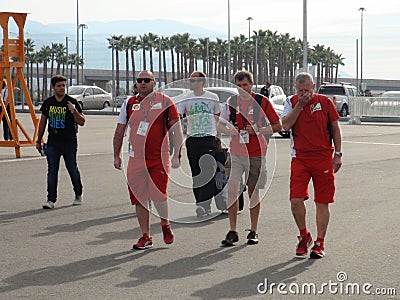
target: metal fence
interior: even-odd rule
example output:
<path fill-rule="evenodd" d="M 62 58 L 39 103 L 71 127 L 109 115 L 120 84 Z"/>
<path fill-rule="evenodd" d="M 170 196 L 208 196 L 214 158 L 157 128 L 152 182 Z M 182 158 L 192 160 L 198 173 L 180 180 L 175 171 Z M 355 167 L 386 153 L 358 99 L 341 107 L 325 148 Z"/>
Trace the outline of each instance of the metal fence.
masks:
<path fill-rule="evenodd" d="M 400 118 L 400 98 L 384 97 L 355 97 L 350 100 L 350 122 L 356 123 L 360 122 L 360 119 L 364 117 L 381 117 L 396 118 Z"/>

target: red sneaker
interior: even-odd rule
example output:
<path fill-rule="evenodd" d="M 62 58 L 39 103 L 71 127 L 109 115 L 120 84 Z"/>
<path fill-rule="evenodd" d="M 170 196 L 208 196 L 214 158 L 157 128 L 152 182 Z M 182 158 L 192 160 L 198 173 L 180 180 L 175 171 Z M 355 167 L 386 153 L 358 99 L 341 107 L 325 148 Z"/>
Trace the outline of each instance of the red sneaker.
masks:
<path fill-rule="evenodd" d="M 170 224 L 165 224 L 167 225 L 162 225 L 163 238 L 165 243 L 168 244 L 172 244 L 174 240 L 174 235 L 171 229 L 171 228 Z"/>
<path fill-rule="evenodd" d="M 318 259 L 323 258 L 325 254 L 323 245 L 319 242 L 315 241 L 313 248 L 311 249 L 310 258 Z"/>
<path fill-rule="evenodd" d="M 298 244 L 296 250 L 296 257 L 303 258 L 305 258 L 308 252 L 308 248 L 311 246 L 312 242 L 312 238 L 310 233 L 308 233 L 307 236 L 298 236 L 299 243 Z"/>
<path fill-rule="evenodd" d="M 136 244 L 133 245 L 133 249 L 140 250 L 151 248 L 153 245 L 152 241 L 152 237 L 147 235 L 145 232 L 142 237 L 138 240 Z"/>

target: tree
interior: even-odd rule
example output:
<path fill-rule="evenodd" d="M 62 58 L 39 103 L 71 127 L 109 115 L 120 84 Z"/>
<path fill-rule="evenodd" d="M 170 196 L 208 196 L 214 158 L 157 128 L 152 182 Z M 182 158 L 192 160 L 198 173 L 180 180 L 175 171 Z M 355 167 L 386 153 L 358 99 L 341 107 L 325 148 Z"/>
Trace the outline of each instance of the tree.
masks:
<path fill-rule="evenodd" d="M 42 46 L 42 47 L 39 52 L 40 61 L 43 63 L 43 70 L 42 95 L 42 99 L 46 99 L 48 95 L 47 91 L 48 72 L 48 68 L 47 66 L 50 61 L 51 57 L 51 48 L 48 46 Z"/>
<path fill-rule="evenodd" d="M 143 66 L 142 70 L 146 70 L 147 69 L 146 60 L 146 50 L 149 50 L 149 39 L 148 35 L 144 34 L 144 35 L 139 37 L 140 39 L 140 44 L 139 48 L 142 49 L 143 62 Z"/>
<path fill-rule="evenodd" d="M 150 71 L 153 72 L 154 72 L 153 59 L 153 48 L 157 48 L 158 46 L 158 37 L 157 35 L 152 33 L 148 33 L 148 46 L 150 61 Z"/>
<path fill-rule="evenodd" d="M 31 98 L 32 100 L 33 96 L 33 64 L 34 54 L 35 44 L 33 40 L 29 38 L 24 41 L 25 53 L 25 59 L 27 71 L 27 87 L 28 87 Z"/>
<path fill-rule="evenodd" d="M 114 47 L 115 53 L 115 63 L 116 81 L 115 85 L 116 84 L 115 90 L 116 94 L 115 96 L 118 96 L 120 91 L 120 74 L 119 55 L 119 51 L 122 51 L 121 44 L 122 35 L 112 35 L 111 38 L 107 38 L 107 41 L 108 39 L 110 45 L 109 48 L 110 48 Z"/>
<path fill-rule="evenodd" d="M 128 94 L 129 94 L 130 90 L 129 83 L 129 58 L 130 42 L 130 38 L 132 37 L 123 37 L 120 42 L 121 44 L 121 50 L 124 51 L 125 51 L 125 68 L 126 84 L 126 88 L 125 93 Z"/>

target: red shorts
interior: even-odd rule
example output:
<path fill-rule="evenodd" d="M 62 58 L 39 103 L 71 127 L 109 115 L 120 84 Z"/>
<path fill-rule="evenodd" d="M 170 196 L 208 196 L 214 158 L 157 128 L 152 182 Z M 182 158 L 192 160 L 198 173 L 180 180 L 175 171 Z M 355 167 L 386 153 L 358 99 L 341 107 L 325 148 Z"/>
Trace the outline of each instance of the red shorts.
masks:
<path fill-rule="evenodd" d="M 314 189 L 314 201 L 318 203 L 333 203 L 335 191 L 334 174 L 332 166 L 332 158 L 325 158 L 321 159 L 321 157 L 315 158 L 300 159 L 293 156 L 291 164 L 290 191 L 290 199 L 299 198 L 306 200 L 309 198 L 308 186 L 311 178 L 312 178 Z"/>
<path fill-rule="evenodd" d="M 169 160 L 163 164 L 161 160 L 149 160 L 145 161 L 142 159 L 129 158 L 127 172 L 128 188 L 132 205 L 135 205 L 142 202 L 150 200 L 155 201 L 167 201 L 167 190 L 169 166 Z"/>

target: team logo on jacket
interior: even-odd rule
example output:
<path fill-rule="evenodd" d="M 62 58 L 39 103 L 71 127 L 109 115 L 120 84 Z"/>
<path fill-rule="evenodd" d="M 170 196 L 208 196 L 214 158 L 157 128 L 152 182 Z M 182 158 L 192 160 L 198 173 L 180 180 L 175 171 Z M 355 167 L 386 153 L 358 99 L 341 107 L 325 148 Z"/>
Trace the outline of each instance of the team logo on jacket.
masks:
<path fill-rule="evenodd" d="M 132 110 L 136 111 L 140 109 L 140 104 L 133 104 L 132 106 Z"/>
<path fill-rule="evenodd" d="M 322 110 L 321 104 L 319 103 L 315 104 L 317 105 L 311 104 L 310 106 L 312 113 L 316 112 L 317 111 Z"/>
<path fill-rule="evenodd" d="M 162 103 L 160 102 L 155 104 L 150 108 L 153 109 L 161 109 L 162 107 Z"/>

